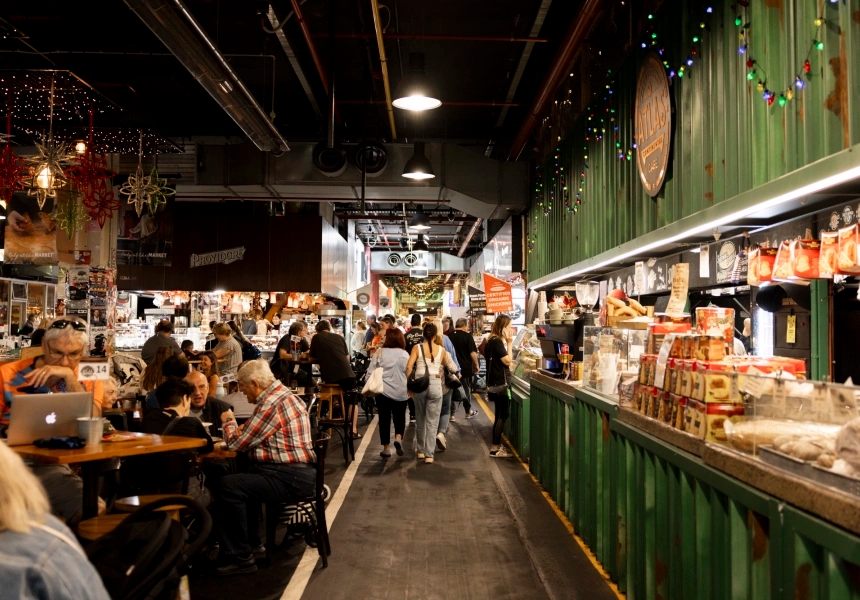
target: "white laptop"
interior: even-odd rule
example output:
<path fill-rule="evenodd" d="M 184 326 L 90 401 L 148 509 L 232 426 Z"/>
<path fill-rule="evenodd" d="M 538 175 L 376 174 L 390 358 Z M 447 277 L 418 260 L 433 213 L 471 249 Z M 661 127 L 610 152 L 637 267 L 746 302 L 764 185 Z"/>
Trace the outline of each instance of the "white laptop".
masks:
<path fill-rule="evenodd" d="M 22 394 L 13 397 L 6 440 L 9 446 L 32 444 L 37 439 L 53 437 L 78 435 L 77 418 L 92 416 L 93 396 L 92 392 L 74 392 L 72 393 L 40 394 Z"/>

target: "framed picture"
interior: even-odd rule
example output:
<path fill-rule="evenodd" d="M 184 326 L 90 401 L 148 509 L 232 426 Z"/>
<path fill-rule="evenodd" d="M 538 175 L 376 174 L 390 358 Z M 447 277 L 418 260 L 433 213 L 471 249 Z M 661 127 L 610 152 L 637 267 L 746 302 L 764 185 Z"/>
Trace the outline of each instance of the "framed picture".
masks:
<path fill-rule="evenodd" d="M 27 284 L 22 282 L 12 282 L 12 300 L 27 300 Z"/>

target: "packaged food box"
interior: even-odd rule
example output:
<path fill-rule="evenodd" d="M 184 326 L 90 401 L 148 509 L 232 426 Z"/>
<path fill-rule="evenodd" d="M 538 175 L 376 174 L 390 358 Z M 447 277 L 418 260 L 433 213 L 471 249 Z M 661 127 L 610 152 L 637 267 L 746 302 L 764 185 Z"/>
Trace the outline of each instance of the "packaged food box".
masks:
<path fill-rule="evenodd" d="M 837 261 L 837 265 L 838 269 L 841 273 L 852 274 L 860 273 L 860 261 L 858 261 L 858 250 L 857 246 L 860 241 L 860 234 L 858 234 L 858 224 L 856 224 L 838 230 L 838 245 L 839 251 Z"/>
<path fill-rule="evenodd" d="M 810 239 L 800 239 L 792 242 L 792 263 L 793 271 L 790 279 L 798 283 L 803 283 L 797 280 L 809 280 L 819 278 L 819 273 L 820 251 L 821 245 L 818 240 Z"/>
<path fill-rule="evenodd" d="M 671 423 L 673 410 L 673 393 L 665 392 L 660 395 L 658 408 L 658 412 L 656 418 L 660 421 L 667 424 Z"/>
<path fill-rule="evenodd" d="M 653 323 L 648 325 L 648 333 L 646 353 L 657 355 L 667 334 L 678 334 L 689 333 L 692 329 L 690 322 L 684 323 L 675 323 L 667 322 L 665 323 Z"/>
<path fill-rule="evenodd" d="M 758 248 L 752 250 L 749 255 L 748 264 L 748 284 L 752 286 L 758 286 L 772 281 L 775 261 L 778 252 L 778 248 Z"/>
<path fill-rule="evenodd" d="M 738 389 L 737 375 L 734 367 L 731 363 L 719 362 L 696 361 L 696 375 L 692 397 L 707 404 L 718 404 L 741 403 L 741 398 Z"/>
<path fill-rule="evenodd" d="M 681 367 L 681 380 L 680 395 L 686 397 L 691 397 L 693 393 L 694 378 L 696 360 L 683 360 Z"/>
<path fill-rule="evenodd" d="M 822 231 L 820 237 L 819 274 L 820 278 L 832 278 L 834 274 L 839 274 L 838 265 L 839 243 L 839 235 L 837 231 Z"/>
<path fill-rule="evenodd" d="M 705 440 L 712 443 L 728 445 L 728 436 L 724 424 L 728 421 L 735 423 L 744 419 L 744 410 L 743 406 L 732 404 L 708 404 L 706 408 L 705 427 Z"/>
<path fill-rule="evenodd" d="M 735 317 L 735 310 L 731 308 L 711 307 L 701 307 L 696 309 L 696 330 L 698 334 L 710 336 L 723 336 L 725 345 L 729 348 L 733 348 Z M 711 358 L 708 360 L 721 360 L 721 358 Z M 701 342 L 699 346 L 701 349 Z"/>
<path fill-rule="evenodd" d="M 665 377 L 664 377 L 662 390 L 669 392 L 673 390 L 677 382 L 678 374 L 677 368 L 678 360 L 679 359 L 669 358 L 667 362 Z"/>
<path fill-rule="evenodd" d="M 704 403 L 691 399 L 687 399 L 685 411 L 685 426 L 684 430 L 688 433 L 704 440 L 706 429 L 705 411 L 706 409 Z"/>
<path fill-rule="evenodd" d="M 657 323 L 692 324 L 692 318 L 691 314 L 685 313 L 676 314 L 674 313 L 655 313 L 654 317 Z"/>
<path fill-rule="evenodd" d="M 672 425 L 675 429 L 682 430 L 684 429 L 687 398 L 679 395 L 673 395 L 673 404 Z"/>

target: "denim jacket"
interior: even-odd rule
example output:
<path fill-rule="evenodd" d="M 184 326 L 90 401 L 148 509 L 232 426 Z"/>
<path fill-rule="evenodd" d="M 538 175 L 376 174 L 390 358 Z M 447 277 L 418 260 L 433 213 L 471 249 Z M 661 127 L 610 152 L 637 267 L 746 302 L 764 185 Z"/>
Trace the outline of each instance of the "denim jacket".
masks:
<path fill-rule="evenodd" d="M 47 516 L 44 526 L 64 538 L 35 526 L 27 534 L 5 530 L 0 533 L 0 597 L 10 600 L 39 599 L 62 600 L 110 600 L 97 572 L 86 558 L 70 530 L 53 516 Z"/>

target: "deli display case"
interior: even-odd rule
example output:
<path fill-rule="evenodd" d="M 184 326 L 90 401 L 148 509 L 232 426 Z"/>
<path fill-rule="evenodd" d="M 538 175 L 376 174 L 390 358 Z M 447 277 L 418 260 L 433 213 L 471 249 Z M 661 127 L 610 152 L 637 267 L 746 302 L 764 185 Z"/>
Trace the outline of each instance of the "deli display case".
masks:
<path fill-rule="evenodd" d="M 584 328 L 583 345 L 583 385 L 603 394 L 617 399 L 619 384 L 626 373 L 634 377 L 638 374 L 640 356 L 645 352 L 648 333 L 644 330 L 593 326 Z"/>
<path fill-rule="evenodd" d="M 530 375 L 540 367 L 542 356 L 540 341 L 534 326 L 530 325 L 519 331 L 512 344 L 512 361 L 511 368 L 513 375 L 513 384 L 528 394 L 530 388 Z"/>

